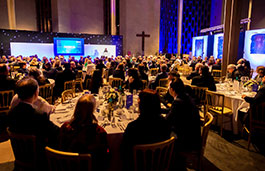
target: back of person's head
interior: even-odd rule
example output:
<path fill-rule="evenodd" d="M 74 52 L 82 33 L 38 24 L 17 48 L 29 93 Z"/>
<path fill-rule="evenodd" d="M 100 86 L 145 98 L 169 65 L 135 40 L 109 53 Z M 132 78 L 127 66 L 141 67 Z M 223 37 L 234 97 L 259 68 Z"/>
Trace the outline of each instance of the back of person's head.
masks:
<path fill-rule="evenodd" d="M 175 70 L 171 70 L 168 75 L 169 75 L 169 77 L 175 80 L 175 79 L 180 78 L 180 74 Z"/>
<path fill-rule="evenodd" d="M 65 70 L 69 70 L 70 68 L 70 63 L 66 62 L 64 65 Z"/>
<path fill-rule="evenodd" d="M 181 79 L 176 79 L 175 81 L 170 84 L 170 89 L 171 87 L 173 91 L 177 94 L 181 94 L 185 93 L 185 90 L 184 85 Z"/>
<path fill-rule="evenodd" d="M 124 67 L 122 63 L 120 63 L 117 67 L 117 69 L 123 71 L 124 69 Z"/>
<path fill-rule="evenodd" d="M 0 64 L 0 75 L 8 75 L 8 68 L 6 64 Z"/>
<path fill-rule="evenodd" d="M 231 69 L 235 70 L 236 69 L 236 65 L 234 64 L 230 64 L 227 66 L 227 70 Z"/>
<path fill-rule="evenodd" d="M 38 87 L 38 83 L 35 79 L 28 77 L 26 78 L 21 79 L 23 80 L 18 81 L 16 87 L 16 91 L 18 95 L 18 97 L 22 100 L 24 100 L 32 98 L 36 93 L 36 90 L 37 92 L 39 85 Z"/>
<path fill-rule="evenodd" d="M 167 65 L 166 64 L 162 64 L 161 66 L 161 70 L 162 72 L 166 72 L 167 68 Z"/>
<path fill-rule="evenodd" d="M 204 65 L 205 66 L 203 66 L 200 68 L 202 76 L 207 76 L 205 77 L 209 76 L 210 72 L 209 74 L 209 68 L 208 67 Z"/>
<path fill-rule="evenodd" d="M 95 109 L 96 105 L 96 101 L 95 97 L 91 94 L 87 94 L 85 95 L 84 95 L 80 98 L 79 99 L 77 103 L 75 108 L 74 117 L 71 122 L 71 124 L 74 128 L 75 127 L 92 124 L 97 122 L 97 120 L 94 115 L 93 113 Z"/>
<path fill-rule="evenodd" d="M 157 92 L 153 90 L 149 89 L 144 89 L 144 90 L 140 92 L 139 97 L 140 102 L 139 103 L 140 117 L 144 117 L 144 118 L 148 117 L 148 118 L 152 117 L 156 117 L 160 115 L 161 113 L 160 97 L 159 96 Z"/>
<path fill-rule="evenodd" d="M 145 68 L 144 64 L 139 64 L 138 67 L 139 72 L 144 72 Z"/>
<path fill-rule="evenodd" d="M 28 75 L 34 78 L 35 79 L 37 79 L 41 74 L 40 70 L 36 68 L 30 68 L 29 73 Z"/>
<path fill-rule="evenodd" d="M 204 65 L 201 63 L 197 63 L 195 66 L 195 70 L 199 71 L 199 69 Z"/>

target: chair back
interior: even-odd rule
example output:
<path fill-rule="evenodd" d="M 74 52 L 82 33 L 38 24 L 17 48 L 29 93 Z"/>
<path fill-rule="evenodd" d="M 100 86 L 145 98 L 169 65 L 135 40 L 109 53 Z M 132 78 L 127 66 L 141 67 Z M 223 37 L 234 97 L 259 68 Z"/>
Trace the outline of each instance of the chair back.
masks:
<path fill-rule="evenodd" d="M 8 112 L 10 108 L 10 104 L 12 99 L 14 95 L 14 91 L 12 90 L 9 90 L 5 91 L 0 91 L 0 112 Z"/>
<path fill-rule="evenodd" d="M 49 147 L 45 147 L 49 168 L 50 171 L 70 171 L 74 170 L 79 171 L 83 170 L 90 171 L 92 170 L 92 159 L 90 154 L 83 154 L 68 152 L 61 151 L 53 149 Z"/>
<path fill-rule="evenodd" d="M 73 89 L 71 90 L 75 91 L 75 81 L 73 80 L 69 81 L 65 81 L 64 84 L 64 90 Z"/>
<path fill-rule="evenodd" d="M 83 83 L 82 79 L 76 79 L 75 82 L 75 90 L 79 90 L 79 91 L 83 92 Z"/>
<path fill-rule="evenodd" d="M 45 100 L 51 104 L 52 104 L 53 96 L 53 85 L 51 84 L 45 84 L 47 85 L 39 86 L 39 96 L 40 96 L 45 99 Z"/>
<path fill-rule="evenodd" d="M 122 86 L 122 83 L 124 81 L 120 78 L 109 78 L 109 84 L 113 87 L 117 87 Z"/>
<path fill-rule="evenodd" d="M 158 68 L 152 68 L 148 71 L 150 71 L 151 76 L 156 76 L 158 73 Z"/>
<path fill-rule="evenodd" d="M 221 113 L 219 114 L 223 115 L 224 109 L 224 95 L 216 92 L 207 90 L 206 93 L 206 101 L 207 107 L 206 105 L 207 111 L 211 111 L 215 112 L 216 111 L 220 111 L 217 113 Z M 216 107 L 217 105 L 218 107 L 218 108 Z"/>
<path fill-rule="evenodd" d="M 61 97 L 62 95 L 62 103 L 73 98 L 74 98 L 75 94 L 73 90 L 70 89 L 68 90 L 63 91 Z"/>
<path fill-rule="evenodd" d="M 160 79 L 159 82 L 159 87 L 168 87 L 168 82 L 169 84 L 168 78 L 162 78 L 164 79 Z"/>
<path fill-rule="evenodd" d="M 208 111 L 205 117 L 205 122 L 203 126 L 202 132 L 202 136 L 200 137 L 202 137 L 201 141 L 202 139 L 201 146 L 202 144 L 201 151 L 201 158 L 204 154 L 204 153 L 206 145 L 208 135 L 210 127 L 213 121 L 213 115 L 210 113 Z M 202 161 L 202 158 L 201 159 Z"/>
<path fill-rule="evenodd" d="M 255 131 L 259 129 L 259 130 L 263 130 L 264 132 L 265 128 L 265 102 L 255 105 L 251 106 L 250 111 L 250 132 L 253 132 L 255 129 Z"/>
<path fill-rule="evenodd" d="M 151 144 L 135 145 L 133 148 L 134 162 L 134 169 L 135 171 L 140 170 L 149 170 L 153 171 L 154 170 L 161 171 L 168 170 L 171 161 L 172 153 L 173 151 L 175 138 L 171 136 L 171 138 L 162 142 L 155 143 Z"/>
<path fill-rule="evenodd" d="M 11 141 L 11 144 L 15 158 L 15 167 L 18 168 L 26 170 L 35 170 L 37 167 L 37 163 L 36 136 L 32 135 L 20 134 L 14 133 L 9 130 L 9 128 L 7 128 L 7 130 L 9 137 Z"/>
<path fill-rule="evenodd" d="M 91 79 L 89 77 L 87 80 L 86 78 L 85 85 L 85 89 L 89 89 L 90 87 Z"/>
<path fill-rule="evenodd" d="M 206 103 L 206 92 L 208 89 L 208 87 L 199 87 L 192 85 L 190 85 L 191 88 L 194 94 L 198 101 L 199 105 L 205 105 Z"/>
<path fill-rule="evenodd" d="M 83 74 L 82 70 L 78 70 L 77 74 L 76 75 L 76 80 L 81 80 L 81 82 L 83 78 Z"/>
<path fill-rule="evenodd" d="M 156 90 L 159 95 L 163 95 L 167 93 L 168 89 L 164 87 L 156 87 Z"/>
<path fill-rule="evenodd" d="M 143 88 L 143 90 L 147 88 L 148 87 L 147 83 L 148 85 L 147 80 L 142 80 L 143 86 L 142 90 Z"/>
<path fill-rule="evenodd" d="M 212 70 L 212 75 L 215 81 L 218 82 L 219 82 L 220 78 L 222 78 L 221 71 L 222 70 Z"/>

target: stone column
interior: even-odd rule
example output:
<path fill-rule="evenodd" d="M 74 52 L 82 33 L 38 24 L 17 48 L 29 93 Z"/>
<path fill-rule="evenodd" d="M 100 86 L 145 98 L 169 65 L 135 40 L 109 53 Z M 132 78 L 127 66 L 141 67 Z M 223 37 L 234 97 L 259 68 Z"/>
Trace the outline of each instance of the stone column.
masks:
<path fill-rule="evenodd" d="M 16 23 L 15 8 L 15 0 L 7 0 L 8 15 L 9 27 L 11 29 L 16 29 Z"/>
<path fill-rule="evenodd" d="M 239 38 L 240 31 L 241 9 L 242 0 L 225 0 L 224 10 L 224 33 L 223 50 L 222 69 L 222 76 L 226 76 L 227 66 L 229 64 L 235 64 L 237 59 L 238 52 Z"/>
<path fill-rule="evenodd" d="M 111 0 L 111 35 L 116 35 L 116 0 Z"/>
<path fill-rule="evenodd" d="M 178 43 L 177 48 L 178 55 L 182 54 L 181 53 L 181 43 L 182 31 L 182 27 L 183 11 L 183 0 L 178 0 L 178 28 L 177 43 Z"/>

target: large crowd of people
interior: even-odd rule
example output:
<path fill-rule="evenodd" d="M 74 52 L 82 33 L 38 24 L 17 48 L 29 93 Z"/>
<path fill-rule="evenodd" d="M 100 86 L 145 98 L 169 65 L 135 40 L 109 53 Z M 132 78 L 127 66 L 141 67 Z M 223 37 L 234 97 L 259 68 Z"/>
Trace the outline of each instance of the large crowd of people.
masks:
<path fill-rule="evenodd" d="M 90 57 L 82 57 L 78 60 L 73 57 L 69 56 L 68 60 L 62 56 L 58 56 L 51 58 L 44 57 L 40 60 L 37 56 L 27 57 L 2 56 L 0 60 L 0 90 L 15 90 L 16 96 L 13 97 L 11 110 L 8 116 L 8 125 L 11 131 L 22 133 L 28 133 L 40 136 L 41 148 L 48 145 L 61 150 L 83 153 L 90 153 L 94 156 L 93 161 L 95 168 L 105 169 L 106 165 L 99 163 L 104 157 L 104 162 L 108 160 L 109 150 L 106 135 L 106 131 L 99 125 L 94 113 L 96 106 L 96 101 L 93 95 L 85 95 L 80 98 L 77 103 L 72 120 L 66 123 L 60 128 L 56 127 L 49 119 L 48 113 L 52 112 L 53 108 L 52 104 L 49 111 L 40 111 L 34 104 L 38 100 L 39 86 L 49 84 L 48 79 L 55 79 L 54 96 L 59 97 L 64 89 L 64 82 L 70 80 L 74 80 L 81 71 L 84 82 L 84 86 L 87 79 L 91 79 L 91 84 L 85 89 L 89 89 L 92 93 L 98 93 L 98 89 L 103 85 L 103 78 L 106 82 L 110 77 L 122 79 L 124 87 L 133 93 L 133 90 L 142 90 L 139 95 L 139 109 L 140 113 L 139 117 L 128 125 L 124 133 L 122 147 L 124 151 L 125 168 L 131 165 L 132 147 L 137 144 L 153 143 L 165 140 L 174 134 L 177 138 L 174 151 L 174 158 L 180 162 L 181 160 L 180 152 L 194 151 L 199 151 L 201 139 L 200 120 L 199 111 L 191 93 L 187 87 L 183 83 L 182 79 L 191 80 L 191 84 L 202 87 L 208 87 L 209 90 L 216 91 L 215 81 L 210 71 L 221 69 L 221 60 L 213 57 L 203 59 L 200 57 L 193 57 L 190 59 L 187 57 L 176 57 L 172 55 L 171 57 L 161 56 L 142 56 L 136 57 L 124 56 L 126 57 L 119 56 L 114 58 L 102 57 L 93 59 Z M 238 79 L 243 76 L 252 77 L 252 74 L 249 62 L 244 59 L 240 59 L 237 63 L 228 65 L 227 70 L 227 78 Z M 166 78 L 169 80 L 168 92 L 161 98 L 155 90 L 159 85 L 159 80 Z M 181 78 L 178 72 L 178 66 L 184 66 L 185 64 L 194 70 L 185 78 Z M 265 82 L 265 67 L 261 66 L 257 68 L 257 75 L 254 79 L 261 84 Z M 253 98 L 243 97 L 246 101 L 252 103 L 255 98 L 265 102 L 264 88 L 261 88 L 257 94 L 258 97 Z M 161 116 L 161 109 L 160 102 L 163 102 L 168 108 L 167 113 L 165 118 Z M 149 77 L 152 68 L 157 68 L 159 72 L 152 81 Z M 143 84 L 142 80 L 147 80 L 150 89 L 143 89 Z M 183 162 L 172 168 L 181 168 Z M 16 70 L 15 66 L 20 66 Z M 23 77 L 15 76 L 19 75 Z"/>

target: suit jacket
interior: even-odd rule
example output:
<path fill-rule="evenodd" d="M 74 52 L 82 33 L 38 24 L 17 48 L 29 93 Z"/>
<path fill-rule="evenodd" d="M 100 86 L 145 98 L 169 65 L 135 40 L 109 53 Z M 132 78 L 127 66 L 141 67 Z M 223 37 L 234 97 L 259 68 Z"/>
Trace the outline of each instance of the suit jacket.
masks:
<path fill-rule="evenodd" d="M 125 80 L 124 71 L 118 70 L 114 70 L 113 75 L 114 78 L 122 78 L 120 79 Z"/>
<path fill-rule="evenodd" d="M 198 71 L 194 70 L 196 71 L 192 71 L 191 74 L 186 77 L 187 80 L 189 80 L 195 77 L 195 76 L 199 76 L 199 75 Z"/>
<path fill-rule="evenodd" d="M 154 84 L 154 88 L 153 86 L 154 90 L 158 85 L 159 87 L 159 80 L 165 78 L 169 77 L 167 76 L 169 75 L 165 72 L 162 72 L 158 74 L 156 78 Z"/>
<path fill-rule="evenodd" d="M 191 98 L 187 95 L 183 93 L 183 94 L 180 95 L 173 101 L 172 106 L 169 113 L 167 114 L 166 118 L 169 122 L 171 126 L 172 131 L 176 134 L 177 138 L 176 143 L 176 148 L 180 151 L 188 151 L 199 150 L 201 145 L 200 121 L 199 112 L 195 104 Z"/>
<path fill-rule="evenodd" d="M 64 89 L 64 82 L 66 81 L 75 80 L 75 78 L 76 76 L 74 72 L 69 69 L 70 70 L 59 71 L 57 74 L 55 81 L 55 86 L 54 91 L 55 95 L 60 96 Z"/>
<path fill-rule="evenodd" d="M 255 97 L 246 97 L 244 98 L 246 102 L 250 103 L 251 105 L 255 105 L 262 102 L 265 102 L 265 87 L 263 87 L 259 89 Z"/>
<path fill-rule="evenodd" d="M 210 75 L 206 77 L 204 76 L 197 76 L 192 79 L 192 81 L 191 85 L 195 85 L 199 87 L 208 87 L 208 89 L 212 91 L 216 91 L 216 86 L 214 80 L 214 78 Z"/>
<path fill-rule="evenodd" d="M 1 75 L 0 78 L 0 91 L 9 90 L 14 90 L 16 85 L 16 81 L 15 80 L 4 75 Z"/>

